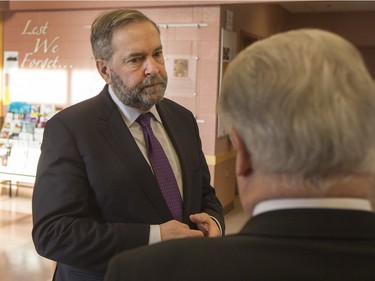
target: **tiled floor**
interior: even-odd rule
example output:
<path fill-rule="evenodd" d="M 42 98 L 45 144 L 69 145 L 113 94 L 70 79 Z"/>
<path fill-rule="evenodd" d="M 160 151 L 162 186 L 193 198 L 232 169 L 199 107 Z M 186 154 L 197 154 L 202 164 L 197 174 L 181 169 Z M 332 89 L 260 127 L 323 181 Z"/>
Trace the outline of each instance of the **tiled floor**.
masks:
<path fill-rule="evenodd" d="M 0 196 L 0 281 L 47 281 L 52 279 L 54 267 L 54 262 L 50 261 L 39 256 L 35 250 L 31 238 L 31 228 L 32 224 L 31 209 L 31 199 L 26 197 L 16 197 Z M 227 230 L 227 234 L 236 233 L 242 226 L 246 219 L 238 200 L 236 200 L 234 209 L 225 216 Z"/>
<path fill-rule="evenodd" d="M 0 199 L 0 260 L 0 281 L 46 281 L 52 279 L 54 264 L 50 261 L 39 256 L 35 251 L 31 238 L 31 227 L 32 223 L 31 210 L 31 202 L 30 198 L 16 197 L 10 198 L 7 196 L 2 196 Z"/>

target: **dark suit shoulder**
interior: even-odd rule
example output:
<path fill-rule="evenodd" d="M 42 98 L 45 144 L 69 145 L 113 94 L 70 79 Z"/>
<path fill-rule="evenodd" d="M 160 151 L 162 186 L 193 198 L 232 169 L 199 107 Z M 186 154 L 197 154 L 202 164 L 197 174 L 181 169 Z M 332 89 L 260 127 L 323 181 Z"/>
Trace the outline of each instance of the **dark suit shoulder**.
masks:
<path fill-rule="evenodd" d="M 184 114 L 189 116 L 193 116 L 193 113 L 189 110 L 183 106 L 174 101 L 171 100 L 167 98 L 165 98 L 160 102 L 156 105 L 156 106 L 158 110 L 161 110 L 168 114 L 175 114 L 173 113 Z"/>
<path fill-rule="evenodd" d="M 201 238 L 181 239 L 164 242 L 154 245 L 133 250 L 116 256 L 109 267 L 107 276 L 111 277 L 113 273 L 120 273 L 124 280 L 177 280 L 181 281 L 198 280 L 231 280 L 235 281 L 250 280 L 255 281 L 274 280 L 335 281 L 374 280 L 375 272 L 373 261 L 375 250 L 374 215 L 369 212 L 358 211 L 322 210 L 300 210 L 301 215 L 289 222 L 290 214 L 281 211 L 276 213 L 285 218 L 259 224 L 254 218 L 249 220 L 245 227 L 239 234 L 217 238 Z M 326 223 L 326 218 L 321 216 L 315 220 L 308 220 L 319 213 L 334 216 L 339 220 L 346 215 L 346 221 L 338 223 L 329 221 L 329 225 L 321 225 Z M 339 233 L 345 229 L 344 225 L 360 227 L 360 231 L 354 229 L 350 235 Z M 281 231 L 274 227 L 274 232 L 268 231 L 268 224 L 288 229 Z M 322 228 L 330 228 L 330 235 L 322 235 Z M 307 230 L 302 223 L 302 217 L 311 226 Z M 262 218 L 260 214 L 257 220 L 266 220 L 266 213 Z M 257 225 L 256 234 L 254 228 L 249 229 L 253 223 Z M 109 278 L 105 281 L 118 280 Z M 366 234 L 358 233 L 365 230 Z M 356 224 L 357 219 L 361 222 Z"/>
<path fill-rule="evenodd" d="M 93 116 L 98 116 L 104 119 L 108 118 L 113 111 L 116 107 L 114 102 L 111 98 L 108 91 L 108 87 L 106 85 L 103 90 L 97 95 L 93 97 L 69 106 L 65 108 L 50 119 L 52 120 L 55 118 L 69 121 L 76 120 L 76 121 L 84 119 L 92 119 Z"/>

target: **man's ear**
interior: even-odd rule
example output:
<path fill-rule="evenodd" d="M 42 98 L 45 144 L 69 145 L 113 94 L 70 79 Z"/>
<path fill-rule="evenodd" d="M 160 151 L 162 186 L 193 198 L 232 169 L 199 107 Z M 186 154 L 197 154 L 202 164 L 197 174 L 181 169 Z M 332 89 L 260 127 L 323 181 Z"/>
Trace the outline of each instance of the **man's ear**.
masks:
<path fill-rule="evenodd" d="M 241 136 L 240 136 L 235 128 L 232 128 L 231 133 L 231 138 L 237 152 L 236 159 L 236 172 L 237 176 L 241 176 L 244 177 L 248 176 L 252 173 L 253 169 L 252 168 L 251 156 L 245 145 L 245 144 Z"/>
<path fill-rule="evenodd" d="M 111 84 L 111 77 L 109 69 L 108 62 L 105 60 L 101 59 L 97 59 L 96 62 L 96 66 L 100 74 L 107 84 Z"/>

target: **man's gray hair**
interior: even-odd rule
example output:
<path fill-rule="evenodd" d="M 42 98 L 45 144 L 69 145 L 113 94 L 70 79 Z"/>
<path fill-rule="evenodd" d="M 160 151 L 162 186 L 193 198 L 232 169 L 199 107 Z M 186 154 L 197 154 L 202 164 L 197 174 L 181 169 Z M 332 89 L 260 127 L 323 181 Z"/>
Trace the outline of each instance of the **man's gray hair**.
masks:
<path fill-rule="evenodd" d="M 267 173 L 286 174 L 295 175 L 308 180 L 320 180 L 332 175 L 373 172 L 374 168 L 375 130 L 375 84 L 367 70 L 360 54 L 353 45 L 341 37 L 326 31 L 311 29 L 303 29 L 277 34 L 254 43 L 238 55 L 229 65 L 224 77 L 219 105 L 219 112 L 227 129 L 234 127 L 242 137 L 251 156 L 254 167 Z"/>
<path fill-rule="evenodd" d="M 91 29 L 91 34 L 90 39 L 91 43 L 92 51 L 94 55 L 95 59 L 103 59 L 109 61 L 112 56 L 114 51 L 112 47 L 112 39 L 114 31 L 118 29 L 131 23 L 138 22 L 147 21 L 153 24 L 157 31 L 160 33 L 159 26 L 145 15 L 139 11 L 135 10 L 117 9 L 118 10 L 107 11 L 101 14 L 96 18 L 92 24 Z"/>

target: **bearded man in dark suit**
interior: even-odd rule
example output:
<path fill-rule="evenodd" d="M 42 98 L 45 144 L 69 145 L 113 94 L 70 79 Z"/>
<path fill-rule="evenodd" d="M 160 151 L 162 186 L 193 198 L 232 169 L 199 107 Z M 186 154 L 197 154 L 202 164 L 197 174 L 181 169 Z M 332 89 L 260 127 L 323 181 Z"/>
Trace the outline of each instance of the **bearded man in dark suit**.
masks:
<path fill-rule="evenodd" d="M 210 182 L 210 175 L 202 149 L 196 120 L 191 112 L 170 100 L 163 98 L 167 83 L 163 51 L 158 26 L 139 11 L 121 9 L 103 13 L 93 22 L 91 30 L 91 42 L 97 68 L 107 85 L 99 95 L 63 110 L 48 121 L 45 130 L 33 197 L 33 240 L 39 254 L 57 262 L 54 281 L 102 280 L 110 258 L 117 253 L 137 247 L 172 239 L 190 237 L 215 237 L 224 234 L 224 222 L 221 205 Z M 138 117 L 147 114 L 150 119 L 151 130 L 159 145 L 169 167 L 169 175 L 155 167 L 151 153 L 149 136 L 145 134 Z M 175 199 L 171 204 L 160 188 L 166 181 Z"/>

